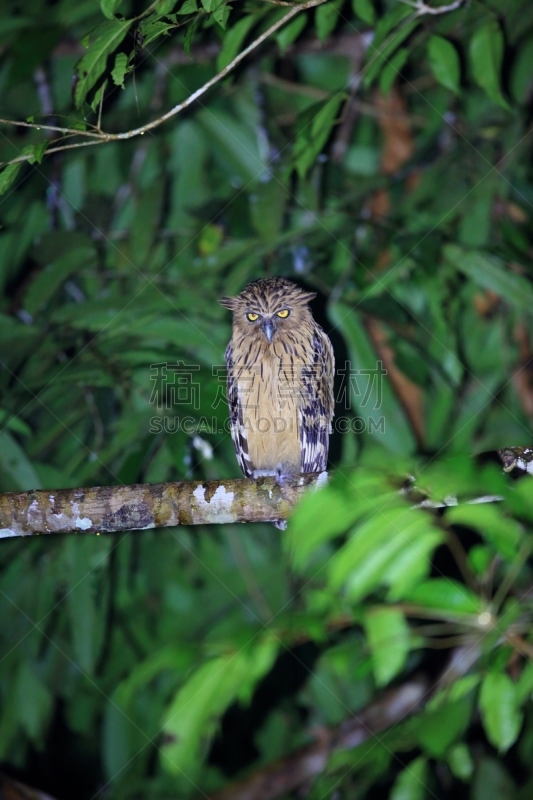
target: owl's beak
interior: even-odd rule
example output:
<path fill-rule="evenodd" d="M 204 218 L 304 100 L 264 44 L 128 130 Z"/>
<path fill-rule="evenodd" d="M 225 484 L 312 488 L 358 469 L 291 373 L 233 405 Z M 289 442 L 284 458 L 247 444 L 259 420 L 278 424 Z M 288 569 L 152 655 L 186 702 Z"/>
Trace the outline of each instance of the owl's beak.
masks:
<path fill-rule="evenodd" d="M 272 321 L 266 318 L 262 324 L 262 329 L 268 342 L 271 343 L 273 338 L 274 328 Z"/>

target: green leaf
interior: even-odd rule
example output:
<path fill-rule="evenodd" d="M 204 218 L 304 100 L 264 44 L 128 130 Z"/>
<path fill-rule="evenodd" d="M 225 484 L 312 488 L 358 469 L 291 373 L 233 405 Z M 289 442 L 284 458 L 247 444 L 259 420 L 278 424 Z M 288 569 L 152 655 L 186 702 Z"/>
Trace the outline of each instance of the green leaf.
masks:
<path fill-rule="evenodd" d="M 526 103 L 531 95 L 533 87 L 533 37 L 529 37 L 521 46 L 513 66 L 511 75 L 510 84 L 511 94 L 516 102 L 522 104 Z"/>
<path fill-rule="evenodd" d="M 427 763 L 425 758 L 421 756 L 410 762 L 408 766 L 400 773 L 394 784 L 389 796 L 389 800 L 423 800 L 426 796 L 426 787 L 428 779 L 427 772 Z"/>
<path fill-rule="evenodd" d="M 434 35 L 430 37 L 428 44 L 428 55 L 430 67 L 436 80 L 444 86 L 459 95 L 460 87 L 460 63 L 458 54 L 453 44 L 448 40 L 438 35 Z"/>
<path fill-rule="evenodd" d="M 194 36 L 200 22 L 200 14 L 193 19 L 193 20 L 187 27 L 184 39 L 184 49 L 186 54 L 190 56 L 192 43 Z"/>
<path fill-rule="evenodd" d="M 315 113 L 318 106 L 307 110 L 304 124 L 297 137 L 294 147 L 293 157 L 296 168 L 300 176 L 304 177 L 324 147 L 337 118 L 340 107 L 346 96 L 345 94 L 339 94 L 324 103 L 319 111 Z"/>
<path fill-rule="evenodd" d="M 0 173 L 0 195 L 4 194 L 14 181 L 24 162 L 23 161 L 7 165 Z"/>
<path fill-rule="evenodd" d="M 279 234 L 282 228 L 288 194 L 287 188 L 276 177 L 271 180 L 259 183 L 250 196 L 250 210 L 252 223 L 259 236 L 268 241 Z"/>
<path fill-rule="evenodd" d="M 199 667 L 179 691 L 167 711 L 163 728 L 168 741 L 162 748 L 164 767 L 173 774 L 184 770 L 188 771 L 198 763 L 199 747 L 202 740 L 214 733 L 219 717 L 231 703 L 240 697 L 248 698 L 255 684 L 270 667 L 276 655 L 278 642 L 275 638 L 267 636 L 252 648 L 214 658 Z"/>
<path fill-rule="evenodd" d="M 472 800 L 511 800 L 516 800 L 517 796 L 517 790 L 513 781 L 507 772 L 501 760 L 497 760 L 493 758 L 482 757 L 476 766 L 474 779 L 471 796 Z"/>
<path fill-rule="evenodd" d="M 367 55 L 367 63 L 364 70 L 365 73 L 363 81 L 363 85 L 365 89 L 370 87 L 381 71 L 390 61 L 393 54 L 402 43 L 415 29 L 419 24 L 418 19 L 404 24 L 396 30 L 390 33 L 390 35 L 382 44 L 382 46 L 378 44 L 378 31 L 379 25 L 385 21 L 387 17 L 383 17 L 376 29 L 376 43 L 369 48 Z M 405 16 L 404 8 L 400 8 L 398 12 L 401 18 Z"/>
<path fill-rule="evenodd" d="M 475 693 L 471 691 L 466 697 L 453 701 L 448 694 L 444 701 L 437 708 L 427 707 L 416 722 L 416 735 L 420 745 L 429 756 L 436 758 L 443 758 L 451 745 L 461 737 L 468 728 L 471 720 L 475 702 Z"/>
<path fill-rule="evenodd" d="M 231 5 L 224 3 L 217 8 L 213 13 L 213 19 L 218 23 L 220 27 L 225 31 L 227 23 L 231 10 Z"/>
<path fill-rule="evenodd" d="M 250 14 L 231 26 L 224 37 L 222 48 L 217 59 L 217 69 L 221 70 L 225 67 L 237 56 L 246 37 L 250 31 L 258 21 L 258 15 L 254 15 Z"/>
<path fill-rule="evenodd" d="M 107 626 L 108 585 L 104 580 L 99 586 L 98 575 L 106 575 L 112 543 L 109 537 L 80 536 L 69 538 L 64 550 L 64 560 L 67 570 L 68 589 L 65 600 L 70 624 L 70 637 L 74 661 L 83 672 L 93 674 L 104 643 Z"/>
<path fill-rule="evenodd" d="M 0 428 L 2 429 L 5 427 L 14 432 L 24 436 L 32 435 L 31 429 L 23 420 L 16 416 L 11 415 L 7 410 L 0 408 Z"/>
<path fill-rule="evenodd" d="M 13 688 L 16 696 L 17 719 L 31 740 L 38 742 L 47 723 L 53 707 L 53 700 L 52 695 L 37 676 L 33 667 L 26 661 L 21 662 L 16 682 Z"/>
<path fill-rule="evenodd" d="M 533 306 L 533 288 L 530 282 L 523 276 L 510 270 L 500 259 L 479 251 L 470 251 L 454 245 L 445 245 L 444 250 L 444 257 L 457 269 L 464 273 L 480 286 L 494 292 L 518 309 L 527 313 L 531 313 Z"/>
<path fill-rule="evenodd" d="M 469 51 L 470 62 L 474 79 L 479 86 L 483 89 L 492 100 L 506 109 L 511 110 L 501 92 L 500 77 L 504 46 L 503 34 L 497 21 L 493 18 L 489 18 L 486 22 L 477 27 L 470 42 Z"/>
<path fill-rule="evenodd" d="M 427 608 L 442 611 L 445 616 L 451 616 L 465 614 L 478 614 L 482 612 L 483 606 L 481 598 L 455 580 L 443 578 L 435 578 L 426 581 L 415 588 L 408 594 L 406 599 Z"/>
<path fill-rule="evenodd" d="M 332 323 L 343 335 L 348 346 L 350 361 L 346 364 L 337 366 L 338 370 L 349 370 L 345 378 L 346 389 L 351 396 L 351 403 L 354 410 L 364 422 L 364 435 L 372 438 L 389 451 L 398 454 L 410 454 L 416 449 L 416 442 L 404 411 L 391 387 L 382 364 L 378 359 L 357 311 L 344 304 L 339 303 L 329 305 L 328 314 Z M 378 424 L 381 418 L 385 424 L 384 430 Z"/>
<path fill-rule="evenodd" d="M 399 673 L 405 664 L 410 647 L 410 631 L 402 611 L 396 608 L 386 607 L 377 607 L 365 613 L 364 620 L 364 625 L 370 650 L 372 655 L 374 675 L 378 686 L 384 686 Z"/>
<path fill-rule="evenodd" d="M 306 14 L 300 14 L 276 33 L 275 37 L 281 54 L 284 55 L 289 46 L 295 41 L 302 31 L 306 24 L 307 20 Z"/>
<path fill-rule="evenodd" d="M 177 0 L 157 0 L 155 4 L 155 13 L 161 16 L 168 15 L 173 9 L 176 4 Z"/>
<path fill-rule="evenodd" d="M 413 544 L 431 529 L 431 523 L 425 515 L 413 510 L 399 507 L 376 513 L 359 527 L 349 541 L 333 556 L 328 565 L 328 578 L 332 589 L 337 590 L 344 584 L 350 600 L 356 602 L 383 583 L 386 570 L 400 555 L 406 547 Z"/>
<path fill-rule="evenodd" d="M 403 598 L 417 585 L 428 576 L 431 566 L 432 552 L 441 544 L 444 538 L 443 533 L 437 529 L 426 533 L 417 538 L 413 544 L 404 548 L 385 570 L 383 576 L 383 582 L 390 587 L 386 597 L 390 601 L 396 601 Z"/>
<path fill-rule="evenodd" d="M 68 277 L 75 272 L 95 263 L 96 255 L 94 248 L 90 246 L 75 247 L 70 251 L 39 272 L 30 284 L 24 297 L 24 308 L 33 315 L 46 304 Z"/>
<path fill-rule="evenodd" d="M 312 554 L 328 540 L 342 533 L 367 513 L 375 513 L 383 508 L 390 508 L 401 503 L 397 490 L 389 485 L 384 476 L 376 475 L 369 471 L 360 470 L 349 477 L 349 486 L 339 486 L 337 482 L 331 482 L 318 491 L 307 493 L 299 503 L 290 521 L 285 542 L 293 556 L 295 569 L 302 569 Z"/>
<path fill-rule="evenodd" d="M 465 504 L 446 510 L 446 520 L 453 524 L 465 525 L 476 530 L 495 547 L 496 551 L 509 560 L 515 558 L 522 536 L 522 531 L 518 522 L 504 516 L 501 508 L 494 505 L 482 504 L 469 505 Z"/>
<path fill-rule="evenodd" d="M 44 156 L 48 144 L 45 140 L 43 142 L 33 145 L 24 148 L 24 152 L 31 153 L 31 157 L 28 161 L 28 163 L 32 164 L 36 162 L 40 164 Z"/>
<path fill-rule="evenodd" d="M 357 16 L 369 25 L 374 25 L 376 20 L 376 13 L 371 0 L 352 0 L 352 5 L 354 12 Z"/>
<path fill-rule="evenodd" d="M 78 80 L 75 90 L 75 101 L 77 108 L 81 107 L 88 93 L 94 86 L 106 69 L 108 56 L 119 46 L 127 34 L 134 20 L 118 20 L 114 19 L 100 25 L 91 35 L 90 43 L 88 51 L 75 66 Z"/>
<path fill-rule="evenodd" d="M 470 781 L 474 771 L 474 763 L 468 747 L 465 743 L 460 743 L 451 748 L 447 755 L 447 761 L 451 771 L 454 776 L 466 782 Z"/>
<path fill-rule="evenodd" d="M 115 59 L 114 67 L 111 73 L 111 76 L 115 85 L 119 86 L 124 89 L 124 78 L 128 71 L 128 56 L 124 53 L 118 53 Z"/>
<path fill-rule="evenodd" d="M 184 0 L 183 4 L 179 8 L 176 13 L 180 15 L 192 14 L 198 12 L 198 5 L 197 0 Z"/>
<path fill-rule="evenodd" d="M 315 25 L 318 38 L 322 42 L 332 33 L 340 19 L 340 10 L 344 0 L 329 0 L 329 1 L 317 7 L 315 11 Z"/>
<path fill-rule="evenodd" d="M 3 491 L 25 491 L 42 488 L 41 483 L 35 470 L 30 460 L 15 439 L 8 431 L 4 430 L 0 433 L 0 477 Z"/>
<path fill-rule="evenodd" d="M 382 94 L 387 95 L 400 72 L 400 71 L 405 64 L 409 55 L 409 50 L 406 48 L 399 48 L 383 69 L 380 78 L 380 90 Z"/>
<path fill-rule="evenodd" d="M 92 99 L 90 102 L 90 106 L 93 112 L 97 113 L 99 109 L 107 88 L 108 80 L 106 79 L 95 91 Z M 86 130 L 85 126 L 83 129 Z"/>
<path fill-rule="evenodd" d="M 118 9 L 122 2 L 122 0 L 100 0 L 100 5 L 102 12 L 106 18 L 110 20 L 114 19 L 115 12 Z"/>
<path fill-rule="evenodd" d="M 506 752 L 516 740 L 520 731 L 523 717 L 522 713 L 518 707 L 517 688 L 509 676 L 503 673 L 492 672 L 487 675 L 482 683 L 479 702 L 483 720 L 483 724 L 489 740 L 500 752 Z"/>

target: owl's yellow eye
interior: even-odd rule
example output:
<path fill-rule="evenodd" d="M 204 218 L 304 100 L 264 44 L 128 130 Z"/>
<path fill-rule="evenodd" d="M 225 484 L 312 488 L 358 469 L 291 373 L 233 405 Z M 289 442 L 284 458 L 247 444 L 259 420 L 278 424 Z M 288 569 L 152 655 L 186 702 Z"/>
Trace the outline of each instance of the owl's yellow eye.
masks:
<path fill-rule="evenodd" d="M 278 312 L 277 311 L 277 316 L 283 319 L 287 318 L 290 314 L 290 310 L 288 309 L 284 309 Z"/>
<path fill-rule="evenodd" d="M 247 319 L 252 322 L 256 321 L 258 319 L 259 315 L 254 313 L 247 313 Z"/>

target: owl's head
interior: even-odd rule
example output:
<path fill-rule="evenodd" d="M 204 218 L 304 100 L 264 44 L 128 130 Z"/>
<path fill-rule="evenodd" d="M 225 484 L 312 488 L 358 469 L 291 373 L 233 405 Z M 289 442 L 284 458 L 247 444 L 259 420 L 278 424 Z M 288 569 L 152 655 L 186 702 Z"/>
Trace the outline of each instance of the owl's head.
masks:
<path fill-rule="evenodd" d="M 219 303 L 233 312 L 234 326 L 244 333 L 260 335 L 269 343 L 277 336 L 285 331 L 300 330 L 301 326 L 312 322 L 312 316 L 308 306 L 309 301 L 316 297 L 316 292 L 307 292 L 286 278 L 275 277 L 256 280 L 248 285 L 241 293 L 234 297 L 222 297 Z"/>

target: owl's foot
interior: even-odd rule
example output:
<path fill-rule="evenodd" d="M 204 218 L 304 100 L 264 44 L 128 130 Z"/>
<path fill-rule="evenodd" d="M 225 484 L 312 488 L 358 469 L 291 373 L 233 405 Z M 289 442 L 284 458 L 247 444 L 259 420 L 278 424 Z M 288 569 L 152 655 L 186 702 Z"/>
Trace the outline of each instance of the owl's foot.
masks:
<path fill-rule="evenodd" d="M 284 465 L 278 464 L 275 469 L 254 470 L 252 474 L 252 479 L 256 480 L 260 478 L 271 477 L 275 478 L 276 482 L 279 486 L 283 487 L 299 475 L 299 473 L 289 469 Z"/>

